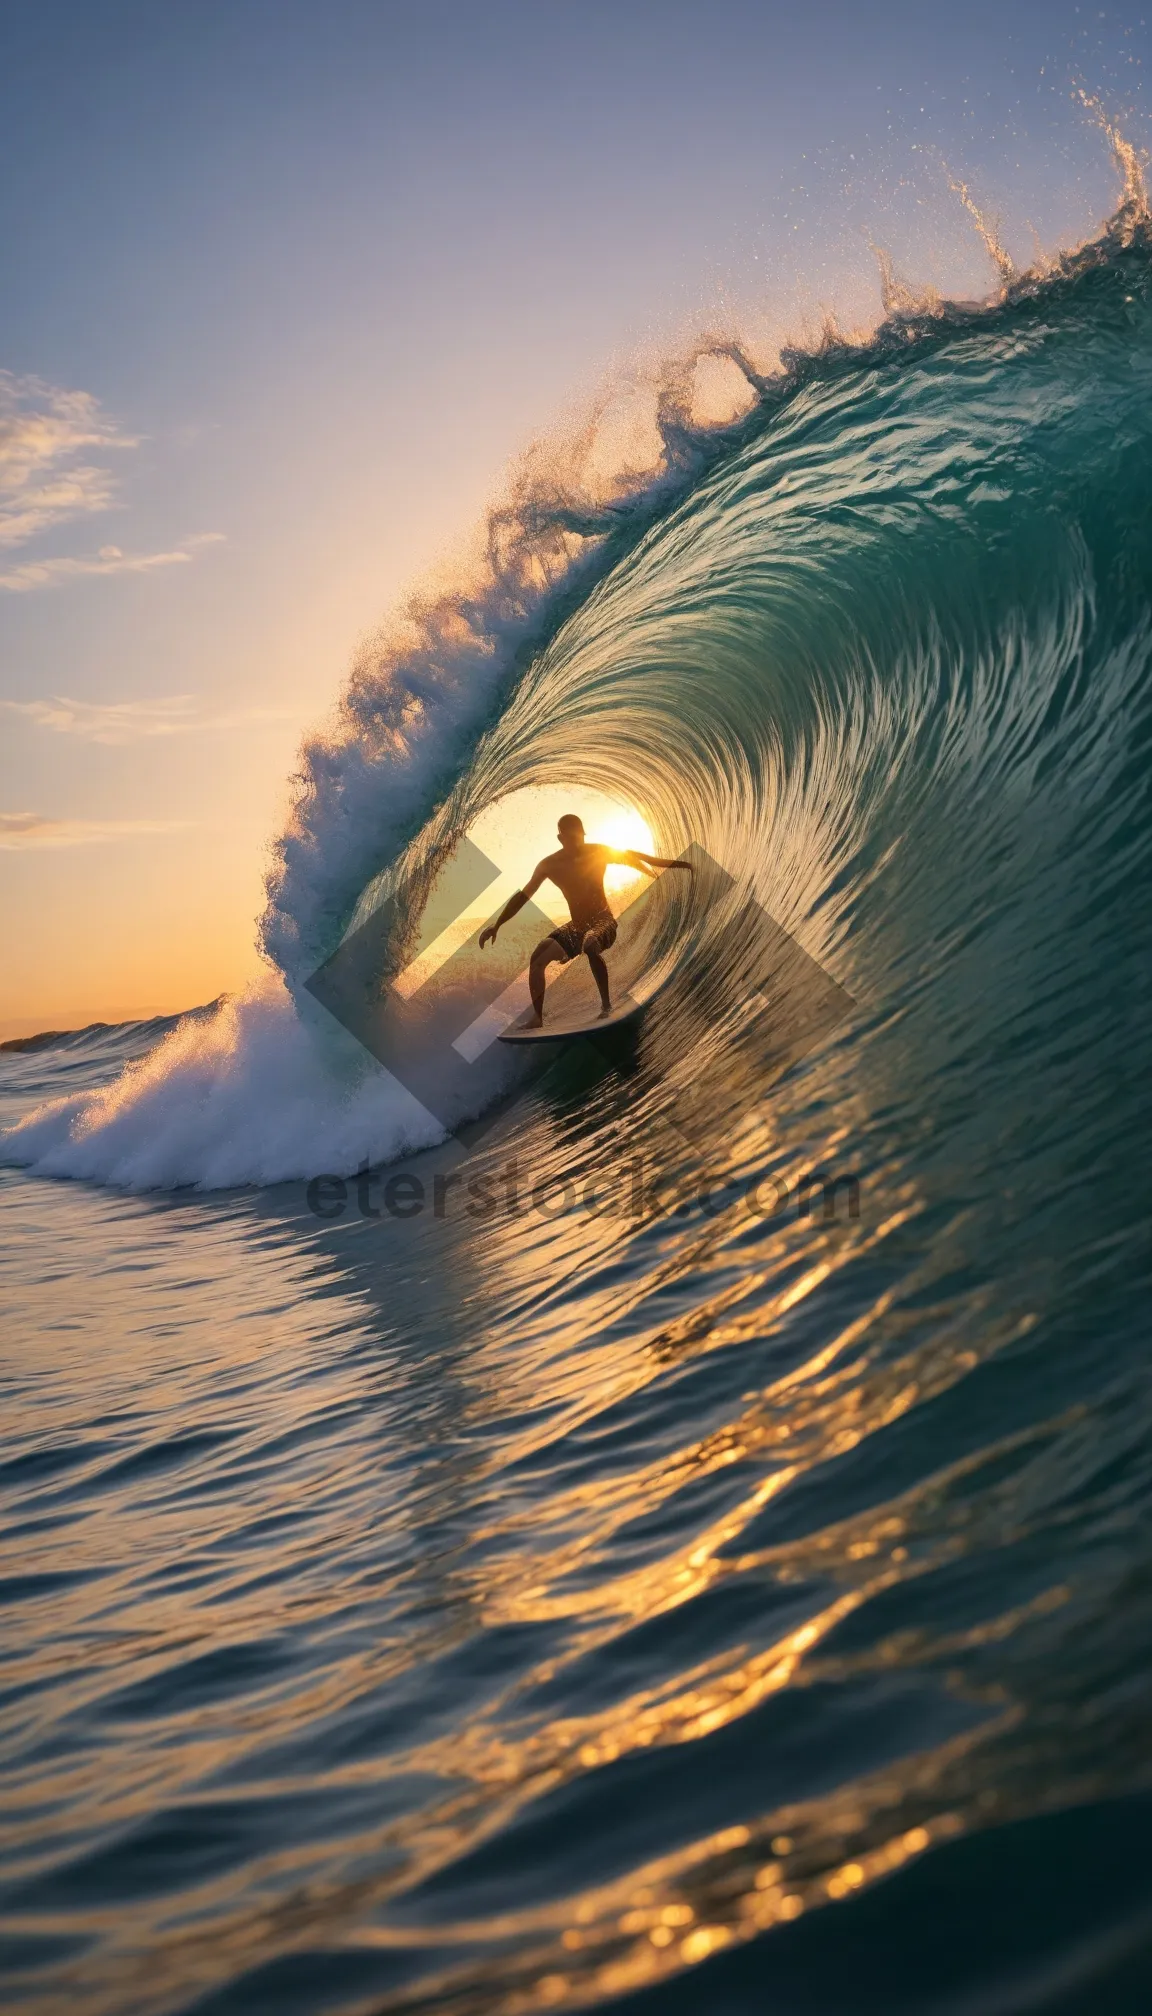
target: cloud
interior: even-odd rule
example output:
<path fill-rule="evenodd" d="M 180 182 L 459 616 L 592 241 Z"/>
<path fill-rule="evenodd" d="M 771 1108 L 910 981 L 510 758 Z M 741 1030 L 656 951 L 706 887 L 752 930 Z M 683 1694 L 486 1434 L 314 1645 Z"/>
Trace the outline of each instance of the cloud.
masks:
<path fill-rule="evenodd" d="M 255 706 L 206 715 L 198 713 L 198 701 L 190 694 L 162 698 L 104 703 L 86 702 L 58 694 L 42 700 L 0 701 L 0 709 L 19 715 L 36 726 L 106 746 L 126 746 L 160 737 L 294 720 L 298 710 Z"/>
<path fill-rule="evenodd" d="M 12 551 L 63 525 L 116 507 L 116 483 L 112 472 L 92 459 L 92 449 L 121 451 L 138 447 L 140 437 L 121 432 L 90 393 L 53 387 L 40 379 L 0 370 L 0 553 Z M 169 551 L 131 555 L 110 544 L 85 557 L 62 556 L 19 562 L 0 574 L 0 588 L 16 593 L 51 586 L 76 577 L 144 572 L 189 562 L 198 547 L 220 540 L 225 535 L 207 532 L 184 539 Z"/>
<path fill-rule="evenodd" d="M 0 574 L 0 587 L 11 592 L 25 592 L 74 577 L 148 572 L 157 568 L 186 563 L 193 558 L 196 549 L 222 540 L 225 535 L 218 533 L 203 533 L 190 536 L 173 550 L 141 555 L 126 554 L 117 546 L 103 546 L 96 555 L 88 557 L 59 557 L 23 562 Z"/>
<path fill-rule="evenodd" d="M 114 498 L 114 481 L 108 470 L 77 458 L 92 448 L 121 450 L 138 446 L 138 437 L 123 434 L 101 411 L 95 398 L 87 393 L 56 388 L 35 377 L 22 377 L 0 370 L 0 549 L 22 545 L 37 534 L 82 515 L 108 509 Z"/>
<path fill-rule="evenodd" d="M 111 703 L 87 703 L 61 694 L 46 700 L 0 702 L 5 711 L 18 714 L 36 725 L 96 743 L 116 746 L 181 733 L 195 725 L 189 714 L 195 704 L 191 696 L 183 695 L 165 699 Z"/>
<path fill-rule="evenodd" d="M 0 850 L 22 850 L 95 844 L 113 839 L 152 836 L 186 830 L 188 822 L 180 821 L 55 819 L 34 813 L 0 813 Z"/>
<path fill-rule="evenodd" d="M 93 466 L 82 466 L 39 484 L 28 484 L 15 493 L 3 483 L 3 468 L 0 464 L 0 550 L 20 546 L 44 531 L 77 516 L 107 510 L 114 504 L 114 492 L 109 472 Z"/>

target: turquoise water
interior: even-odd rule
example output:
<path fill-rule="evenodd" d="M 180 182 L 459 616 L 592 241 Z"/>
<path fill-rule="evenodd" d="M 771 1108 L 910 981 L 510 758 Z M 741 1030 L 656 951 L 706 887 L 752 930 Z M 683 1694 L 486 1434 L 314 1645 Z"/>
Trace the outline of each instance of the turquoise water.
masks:
<path fill-rule="evenodd" d="M 360 668 L 336 740 L 317 745 L 271 890 L 264 937 L 289 986 L 180 1024 L 93 1031 L 3 1056 L 2 1290 L 13 1314 L 2 1459 L 3 1949 L 12 2008 L 85 2012 L 501 2011 L 623 2005 L 647 2012 L 1136 2011 L 1152 1983 L 1152 1455 L 1148 1338 L 1152 963 L 1148 768 L 1152 713 L 1152 257 L 1131 217 L 1063 271 L 1019 286 L 1002 306 L 890 322 L 871 348 L 802 359 L 723 435 L 669 427 L 664 483 L 550 530 L 559 559 L 537 594 L 511 564 L 468 636 L 489 671 L 466 690 L 450 638 L 403 668 Z M 310 967 L 386 897 L 411 921 L 480 810 L 516 787 L 576 779 L 630 799 L 669 849 L 694 842 L 726 873 L 644 914 L 627 956 L 668 981 L 633 1042 L 561 1058 L 540 1078 L 486 1053 L 460 1100 L 488 1131 L 448 1141 L 301 991 Z M 756 920 L 767 910 L 844 999 L 787 1046 Z"/>

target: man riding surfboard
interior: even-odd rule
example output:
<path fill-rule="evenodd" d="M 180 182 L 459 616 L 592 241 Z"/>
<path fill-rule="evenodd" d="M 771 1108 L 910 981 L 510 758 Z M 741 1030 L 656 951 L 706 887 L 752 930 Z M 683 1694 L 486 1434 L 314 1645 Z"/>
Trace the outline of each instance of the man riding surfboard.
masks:
<path fill-rule="evenodd" d="M 602 1017 L 610 1014 L 609 976 L 603 955 L 616 939 L 617 925 L 604 891 L 604 873 L 609 865 L 623 865 L 651 875 L 662 869 L 681 868 L 693 873 L 692 863 L 665 859 L 635 850 L 620 850 L 586 840 L 582 820 L 575 814 L 562 815 L 556 829 L 561 848 L 538 863 L 527 885 L 513 894 L 494 923 L 480 931 L 480 949 L 495 939 L 500 928 L 521 910 L 545 879 L 560 889 L 569 906 L 571 922 L 555 928 L 537 945 L 530 960 L 529 979 L 533 1018 L 525 1027 L 542 1027 L 546 969 L 554 961 L 568 962 L 582 952 L 587 957 L 599 991 Z"/>

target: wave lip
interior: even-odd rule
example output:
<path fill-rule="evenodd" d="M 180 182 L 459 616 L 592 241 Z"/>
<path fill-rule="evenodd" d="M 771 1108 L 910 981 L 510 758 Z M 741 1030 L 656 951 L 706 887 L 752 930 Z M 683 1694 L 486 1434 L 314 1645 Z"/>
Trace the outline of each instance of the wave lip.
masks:
<path fill-rule="evenodd" d="M 418 838 L 437 802 L 449 796 L 519 675 L 602 578 L 723 451 L 735 429 L 692 426 L 687 409 L 683 363 L 676 362 L 659 388 L 655 414 L 663 451 L 658 468 L 642 481 L 630 475 L 616 491 L 603 499 L 581 484 L 581 465 L 593 448 L 590 433 L 577 445 L 575 466 L 564 475 L 529 456 L 508 501 L 490 515 L 477 581 L 460 590 L 412 599 L 400 625 L 375 637 L 360 654 L 329 731 L 305 743 L 292 818 L 277 842 L 260 933 L 264 953 L 296 988 L 335 950 L 367 885 Z M 700 353 L 727 355 L 758 395 L 765 383 L 735 343 L 706 343 Z"/>

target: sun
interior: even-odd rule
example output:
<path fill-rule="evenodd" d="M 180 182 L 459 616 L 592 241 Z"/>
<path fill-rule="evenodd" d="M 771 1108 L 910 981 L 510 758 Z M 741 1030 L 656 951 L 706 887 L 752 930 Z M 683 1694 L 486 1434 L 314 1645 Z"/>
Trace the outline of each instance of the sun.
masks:
<path fill-rule="evenodd" d="M 619 850 L 636 850 L 652 854 L 654 850 L 654 839 L 649 825 L 635 808 L 621 805 L 596 820 L 594 826 L 584 814 L 587 837 Z M 647 879 L 636 869 L 615 865 L 606 870 L 605 887 L 610 894 L 630 891 L 637 884 Z"/>
<path fill-rule="evenodd" d="M 470 838 L 510 880 L 510 890 L 526 882 L 538 860 L 557 849 L 556 822 L 563 813 L 574 812 L 583 820 L 587 839 L 622 850 L 654 851 L 654 838 L 647 822 L 636 808 L 593 788 L 540 786 L 513 792 L 483 813 L 470 830 Z M 611 897 L 629 897 L 643 878 L 638 870 L 615 865 L 606 872 L 605 887 Z M 556 922 L 567 920 L 567 905 L 557 889 L 545 883 L 533 899 Z"/>

